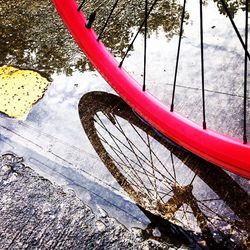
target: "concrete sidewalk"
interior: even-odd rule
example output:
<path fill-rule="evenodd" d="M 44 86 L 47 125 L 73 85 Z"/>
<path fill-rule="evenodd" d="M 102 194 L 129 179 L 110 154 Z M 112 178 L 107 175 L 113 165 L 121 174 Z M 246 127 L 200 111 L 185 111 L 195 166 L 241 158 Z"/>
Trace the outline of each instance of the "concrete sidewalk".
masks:
<path fill-rule="evenodd" d="M 0 157 L 0 249 L 168 249 L 172 246 L 150 239 L 144 240 L 140 234 L 140 229 L 131 231 L 126 228 L 116 220 L 107 216 L 103 210 L 97 217 L 92 210 L 81 201 L 72 193 L 66 193 L 59 187 L 38 175 L 35 172 L 25 165 L 22 158 L 12 154 L 5 154 Z"/>

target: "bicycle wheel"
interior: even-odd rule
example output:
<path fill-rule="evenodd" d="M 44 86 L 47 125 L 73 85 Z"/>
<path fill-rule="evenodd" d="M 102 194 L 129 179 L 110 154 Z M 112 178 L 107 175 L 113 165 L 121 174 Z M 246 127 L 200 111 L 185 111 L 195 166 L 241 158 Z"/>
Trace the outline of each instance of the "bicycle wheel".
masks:
<path fill-rule="evenodd" d="M 134 201 L 145 210 L 162 217 L 186 229 L 203 235 L 208 244 L 212 245 L 216 242 L 222 242 L 226 239 L 232 237 L 240 246 L 249 244 L 247 235 L 249 216 L 249 197 L 246 191 L 239 186 L 230 176 L 220 169 L 182 150 L 177 146 L 167 140 L 157 131 L 151 127 L 133 113 L 131 109 L 117 96 L 101 92 L 92 92 L 83 96 L 79 104 L 79 114 L 84 129 L 92 145 L 103 162 L 117 181 Z M 237 194 L 240 198 L 243 206 L 239 206 L 235 200 Z M 227 184 L 233 187 L 225 193 Z M 90 107 L 86 111 L 85 106 Z"/>
<path fill-rule="evenodd" d="M 96 68 L 107 81 L 128 104 L 139 114 L 152 125 L 173 141 L 199 156 L 219 166 L 249 178 L 250 176 L 250 163 L 249 159 L 250 149 L 250 145 L 247 141 L 247 79 L 248 73 L 247 68 L 247 64 L 250 57 L 247 49 L 248 19 L 248 1 L 246 1 L 245 10 L 246 15 L 245 42 L 243 39 L 232 17 L 231 10 L 225 2 L 225 0 L 221 0 L 218 4 L 220 12 L 226 12 L 238 37 L 243 49 L 242 54 L 245 54 L 244 81 L 244 106 L 243 104 L 244 114 L 242 119 L 243 127 L 243 141 L 216 132 L 207 128 L 206 123 L 206 109 L 205 100 L 209 101 L 209 98 L 205 99 L 204 74 L 204 55 L 202 2 L 198 5 L 200 10 L 201 61 L 201 65 L 202 85 L 201 89 L 202 97 L 201 104 L 203 124 L 202 127 L 174 111 L 174 102 L 176 82 L 174 80 L 171 108 L 169 108 L 145 90 L 146 60 L 147 21 L 152 11 L 155 11 L 154 16 L 161 7 L 157 8 L 157 0 L 153 1 L 145 1 L 145 5 L 144 18 L 139 27 L 139 31 L 144 27 L 145 31 L 144 50 L 144 62 L 143 87 L 139 84 L 124 70 L 122 66 L 124 58 L 119 64 L 100 40 L 104 30 L 118 2 L 116 1 L 112 8 L 98 37 L 92 29 L 90 29 L 97 13 L 93 12 L 87 21 L 84 15 L 80 10 L 82 6 L 78 6 L 74 0 L 54 0 L 53 2 L 66 25 L 81 48 Z M 186 1 L 184 1 L 184 7 L 179 7 L 182 11 L 180 26 L 179 47 L 181 43 L 183 25 L 185 17 L 185 7 Z M 175 80 L 178 72 L 179 48 L 176 61 Z M 129 52 L 138 34 L 138 31 L 135 37 L 128 47 Z M 217 99 L 210 97 L 212 103 Z"/>

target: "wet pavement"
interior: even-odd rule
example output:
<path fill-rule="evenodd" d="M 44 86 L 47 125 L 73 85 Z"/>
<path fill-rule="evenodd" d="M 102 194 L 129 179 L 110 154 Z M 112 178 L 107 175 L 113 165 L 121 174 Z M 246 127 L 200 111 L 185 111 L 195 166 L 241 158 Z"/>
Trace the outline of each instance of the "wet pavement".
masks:
<path fill-rule="evenodd" d="M 24 69 L 33 69 L 49 79 L 51 83 L 43 98 L 35 104 L 25 120 L 10 119 L 4 114 L 0 115 L 0 153 L 12 152 L 24 158 L 26 163 L 38 173 L 66 190 L 72 189 L 80 199 L 90 206 L 98 215 L 100 207 L 130 229 L 135 228 L 144 228 L 146 235 L 153 235 L 159 242 L 175 238 L 168 225 L 173 223 L 189 240 L 199 242 L 212 249 L 242 249 L 249 247 L 250 188 L 248 180 L 222 170 L 192 155 L 166 139 L 151 127 L 122 101 L 91 66 L 77 47 L 59 19 L 51 3 L 47 1 L 36 3 L 29 1 L 3 1 L 0 7 L 0 33 L 3 38 L 0 42 L 0 65 L 10 65 Z M 207 1 L 204 13 L 206 84 L 207 109 L 209 127 L 233 136 L 241 138 L 242 125 L 243 61 L 243 55 L 241 46 L 222 10 L 220 4 L 218 9 L 215 1 Z M 170 102 L 178 36 L 178 18 L 180 18 L 181 8 L 179 3 L 174 1 L 161 3 L 149 22 L 147 89 L 154 94 L 166 104 Z M 187 7 L 176 95 L 176 110 L 199 123 L 201 119 L 200 90 L 199 37 L 198 31 L 197 10 L 190 2 Z M 142 4 L 138 2 L 129 4 L 121 0 L 115 19 L 106 31 L 103 38 L 119 61 L 143 16 Z M 140 82 L 142 82 L 142 68 L 143 52 L 143 35 L 140 35 L 123 66 Z M 100 25 L 113 1 L 106 1 L 104 7 L 93 1 L 86 6 L 88 14 L 92 9 L 97 8 L 96 28 L 100 31 Z M 244 13 L 241 5 L 234 4 L 231 10 L 242 34 L 244 30 Z M 180 244 L 176 235 L 176 247 Z"/>
<path fill-rule="evenodd" d="M 2 194 L 0 206 L 0 220 L 1 224 L 0 233 L 0 248 L 3 249 L 104 249 L 165 249 L 174 244 L 156 242 L 153 238 L 144 239 L 143 230 L 137 229 L 130 231 L 116 220 L 108 216 L 103 209 L 99 209 L 98 215 L 94 214 L 89 207 L 84 204 L 72 193 L 67 192 L 38 175 L 23 163 L 23 158 L 12 154 L 6 154 L 0 157 L 0 190 Z"/>

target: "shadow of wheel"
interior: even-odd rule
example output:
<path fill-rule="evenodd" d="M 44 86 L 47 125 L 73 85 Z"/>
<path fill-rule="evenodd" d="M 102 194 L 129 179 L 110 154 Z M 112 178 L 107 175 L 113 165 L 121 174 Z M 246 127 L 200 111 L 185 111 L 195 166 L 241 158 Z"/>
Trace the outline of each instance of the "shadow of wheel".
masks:
<path fill-rule="evenodd" d="M 182 149 L 149 125 L 144 120 L 134 113 L 131 109 L 122 99 L 117 96 L 103 92 L 89 92 L 82 97 L 79 104 L 79 113 L 82 125 L 92 145 L 102 161 L 119 184 L 150 219 L 156 221 L 156 215 L 181 227 L 187 231 L 192 231 L 201 235 L 205 242 L 206 246 L 231 248 L 235 243 L 238 249 L 249 247 L 249 211 L 250 205 L 248 193 L 223 170 Z M 164 161 L 163 156 L 169 160 Z"/>

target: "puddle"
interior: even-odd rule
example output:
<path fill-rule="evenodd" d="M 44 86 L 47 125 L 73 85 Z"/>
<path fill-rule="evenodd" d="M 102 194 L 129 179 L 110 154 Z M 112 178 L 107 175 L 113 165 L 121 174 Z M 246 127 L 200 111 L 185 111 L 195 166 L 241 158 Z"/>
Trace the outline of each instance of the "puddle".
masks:
<path fill-rule="evenodd" d="M 250 190 L 249 181 L 240 177 L 226 172 L 190 154 L 166 139 L 137 115 L 117 96 L 104 92 L 94 92 L 86 93 L 81 99 L 79 105 L 80 119 L 88 138 L 85 142 L 85 148 L 89 140 L 97 155 L 88 152 L 84 147 L 80 149 L 76 146 L 67 144 L 57 138 L 53 138 L 47 134 L 37 134 L 34 129 L 19 122 L 18 128 L 7 128 L 1 125 L 1 147 L 3 151 L 11 150 L 25 157 L 25 161 L 39 173 L 67 189 L 74 190 L 79 197 L 93 208 L 97 214 L 102 214 L 103 209 L 128 227 L 143 234 L 145 238 L 152 238 L 179 246 L 184 243 L 189 246 L 193 244 L 204 244 L 211 248 L 218 247 L 236 247 L 240 249 L 249 244 L 249 196 Z M 35 140 L 28 139 L 30 132 Z"/>
<path fill-rule="evenodd" d="M 24 157 L 26 163 L 43 176 L 67 189 L 71 189 L 100 215 L 103 210 L 135 232 L 139 229 L 145 236 L 160 240 L 171 241 L 178 249 L 184 241 L 187 246 L 195 242 L 213 249 L 217 247 L 244 249 L 249 243 L 249 201 L 250 186 L 248 180 L 222 170 L 182 150 L 153 129 L 125 105 L 121 99 L 110 94 L 114 92 L 88 62 L 66 30 L 49 0 L 37 3 L 29 0 L 14 2 L 4 1 L 0 7 L 0 32 L 2 36 L 0 51 L 0 65 L 12 65 L 37 71 L 52 82 L 42 99 L 35 105 L 24 120 L 15 120 L 0 114 L 0 153 L 10 151 Z M 206 1 L 205 10 L 206 54 L 206 94 L 208 98 L 208 109 L 209 127 L 233 136 L 241 136 L 242 129 L 241 125 L 242 83 L 243 58 L 242 49 L 221 7 L 217 1 Z M 171 94 L 178 36 L 178 19 L 181 13 L 181 3 L 176 1 L 166 2 L 162 1 L 149 23 L 148 60 L 147 88 L 167 104 Z M 176 109 L 189 118 L 199 122 L 200 117 L 199 35 L 196 30 L 198 10 L 188 1 L 180 66 L 180 75 L 177 82 Z M 143 18 L 142 4 L 137 1 L 128 3 L 120 1 L 115 17 L 103 36 L 103 40 L 115 54 L 116 58 L 120 60 Z M 143 34 L 140 34 L 123 66 L 140 82 L 142 78 L 143 42 Z M 113 1 L 106 1 L 105 5 L 99 7 L 98 1 L 87 1 L 86 5 L 87 13 L 98 7 L 95 27 L 100 30 L 100 21 L 105 20 Z M 244 23 L 242 5 L 235 1 L 230 9 L 242 34 Z M 139 12 L 131 12 L 133 8 Z"/>
<path fill-rule="evenodd" d="M 145 213 L 149 212 L 149 218 L 157 215 L 188 231 L 196 233 L 209 247 L 230 244 L 235 244 L 239 246 L 248 244 L 249 216 L 249 184 L 246 179 L 243 185 L 246 190 L 240 185 L 227 173 L 213 165 L 187 152 L 165 138 L 137 115 L 117 96 L 103 92 L 90 92 L 82 97 L 79 106 L 79 112 L 82 124 L 88 137 L 100 158 L 115 179 L 128 195 Z M 240 196 L 241 205 L 236 201 L 235 196 Z M 84 107 L 88 106 L 92 106 L 86 111 Z"/>

